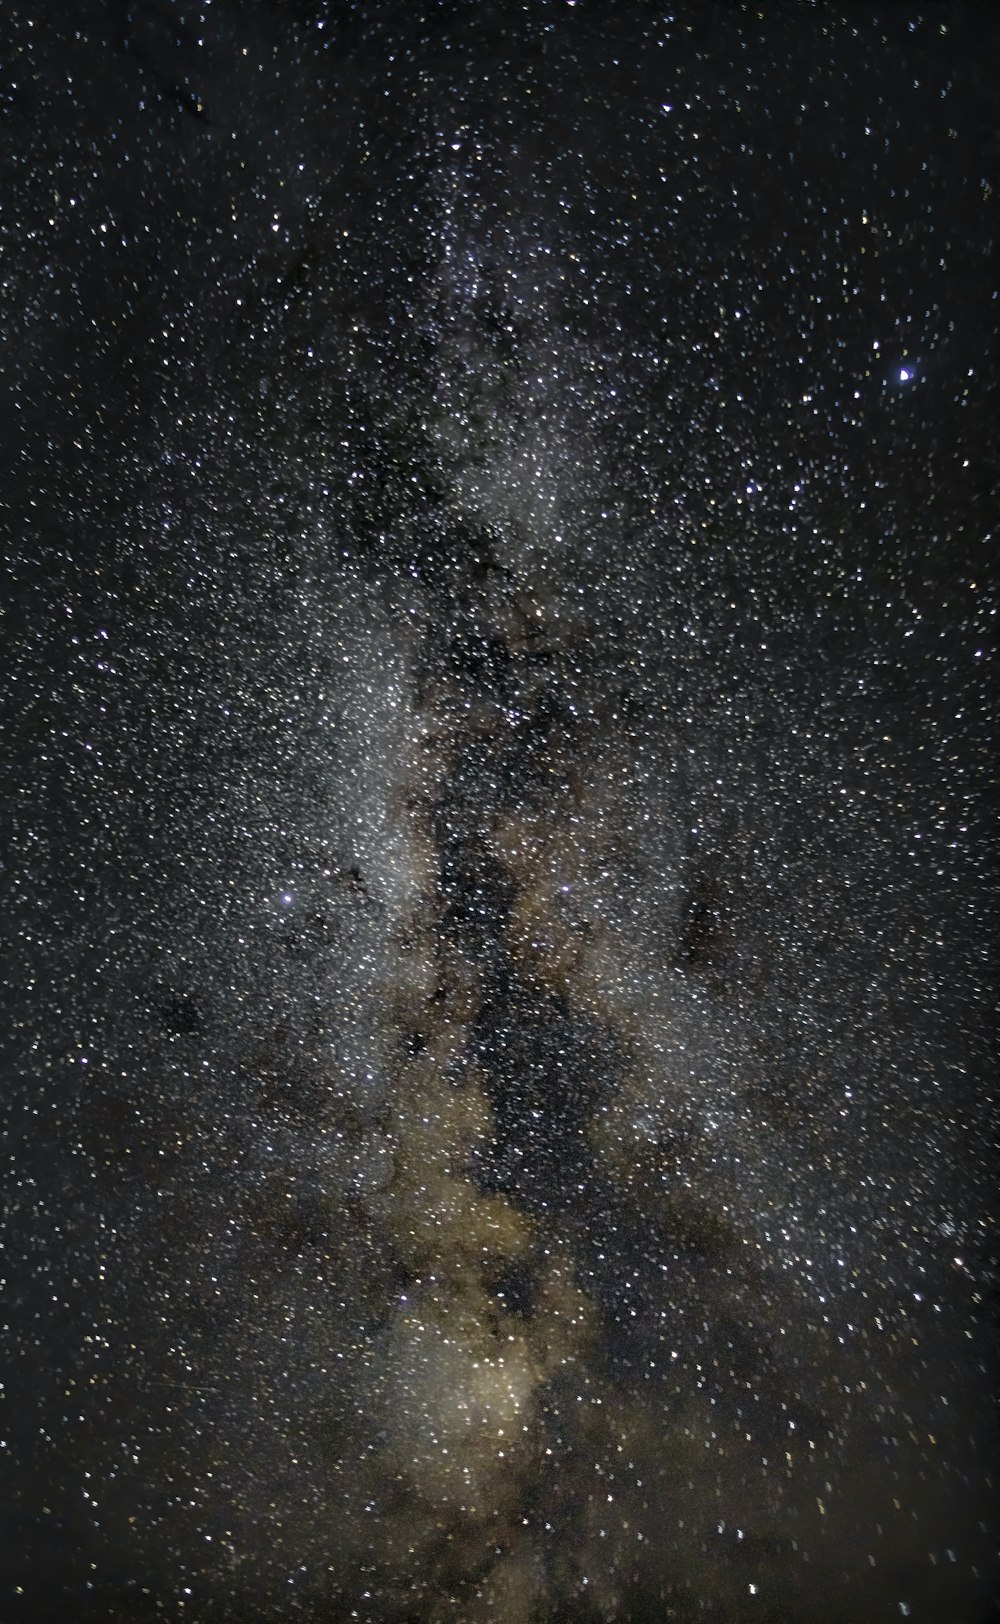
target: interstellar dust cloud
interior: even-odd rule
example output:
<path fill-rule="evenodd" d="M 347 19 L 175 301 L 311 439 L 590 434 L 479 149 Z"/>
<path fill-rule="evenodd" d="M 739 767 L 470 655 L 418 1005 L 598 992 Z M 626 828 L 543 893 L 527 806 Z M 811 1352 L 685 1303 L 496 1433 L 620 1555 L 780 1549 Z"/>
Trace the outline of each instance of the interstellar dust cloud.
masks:
<path fill-rule="evenodd" d="M 320 963 L 313 1034 L 293 1021 L 250 1066 L 266 1100 L 286 1089 L 279 1164 L 248 1199 L 244 1220 L 265 1249 L 294 1256 L 302 1301 L 290 1308 L 280 1271 L 269 1287 L 274 1320 L 252 1369 L 242 1316 L 233 1329 L 232 1361 L 278 1419 L 259 1431 L 237 1422 L 238 1451 L 212 1464 L 234 1495 L 224 1536 L 234 1567 L 209 1604 L 225 1612 L 249 1573 L 264 1616 L 280 1616 L 282 1554 L 308 1617 L 398 1621 L 854 1618 L 865 1584 L 848 1555 L 864 1545 L 908 1606 L 935 1605 L 933 1569 L 914 1599 L 914 1523 L 899 1485 L 919 1480 L 920 1518 L 961 1519 L 926 1474 L 928 1407 L 898 1334 L 871 1352 L 884 1307 L 864 1282 L 880 1196 L 864 1146 L 850 1171 L 843 1127 L 786 1030 L 768 1046 L 765 1010 L 788 973 L 769 856 L 783 806 L 770 753 L 794 703 L 779 693 L 773 724 L 734 708 L 712 667 L 662 648 L 663 586 L 650 526 L 622 551 L 612 470 L 578 463 L 568 409 L 549 430 L 559 375 L 586 376 L 590 357 L 538 307 L 513 370 L 491 313 L 516 302 L 517 244 L 493 242 L 490 286 L 470 272 L 489 256 L 461 241 L 452 210 L 431 307 L 440 311 L 426 393 L 403 406 L 425 485 L 400 534 L 358 566 L 354 596 L 323 627 L 338 660 L 328 789 L 340 856 L 321 876 L 300 863 L 299 892 L 277 897 L 301 1006 L 303 962 Z M 910 1421 L 891 1458 L 874 1449 L 889 1392 Z M 308 890 L 325 898 L 311 926 L 297 922 Z M 281 1391 L 299 1408 L 293 1444 Z M 312 1054 L 311 1085 L 294 1069 Z"/>

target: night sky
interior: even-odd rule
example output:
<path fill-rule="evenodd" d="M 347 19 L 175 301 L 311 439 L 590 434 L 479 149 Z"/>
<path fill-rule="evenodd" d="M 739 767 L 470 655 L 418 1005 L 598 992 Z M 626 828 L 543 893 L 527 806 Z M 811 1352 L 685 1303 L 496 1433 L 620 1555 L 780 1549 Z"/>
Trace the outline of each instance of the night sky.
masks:
<path fill-rule="evenodd" d="M 997 1616 L 996 856 L 1000 6 L 568 1 L 8 0 L 0 17 L 3 577 L 0 601 L 4 1215 L 0 1624 L 695 1624 L 984 1624 Z"/>

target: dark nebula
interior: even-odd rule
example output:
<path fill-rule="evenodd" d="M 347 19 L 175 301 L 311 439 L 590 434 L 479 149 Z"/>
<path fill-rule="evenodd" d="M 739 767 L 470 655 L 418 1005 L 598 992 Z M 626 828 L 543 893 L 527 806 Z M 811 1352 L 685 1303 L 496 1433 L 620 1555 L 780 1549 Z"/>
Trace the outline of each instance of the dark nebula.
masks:
<path fill-rule="evenodd" d="M 2 14 L 3 521 L 4 1318 L 1 1624 L 894 1624 L 982 1624 L 997 1616 L 996 703 L 1000 11 L 990 5 L 598 4 L 598 0 L 238 0 L 11 0 Z"/>

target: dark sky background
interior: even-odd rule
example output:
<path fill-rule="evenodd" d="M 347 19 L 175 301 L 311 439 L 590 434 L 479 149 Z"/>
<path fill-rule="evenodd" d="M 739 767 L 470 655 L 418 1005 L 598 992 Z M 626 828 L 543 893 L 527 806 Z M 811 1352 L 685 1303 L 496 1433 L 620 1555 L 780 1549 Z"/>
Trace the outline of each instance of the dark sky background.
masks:
<path fill-rule="evenodd" d="M 11 0 L 0 19 L 2 384 L 3 1100 L 2 1622 L 626 1624 L 984 1624 L 996 1615 L 996 701 L 1000 10 L 988 4 L 376 3 L 237 0 Z"/>

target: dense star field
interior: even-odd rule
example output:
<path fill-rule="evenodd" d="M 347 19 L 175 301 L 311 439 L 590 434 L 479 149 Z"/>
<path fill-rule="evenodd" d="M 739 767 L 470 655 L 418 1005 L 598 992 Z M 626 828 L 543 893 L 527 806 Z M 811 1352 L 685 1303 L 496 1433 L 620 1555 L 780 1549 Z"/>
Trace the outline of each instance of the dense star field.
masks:
<path fill-rule="evenodd" d="M 4 1077 L 2 1624 L 695 1624 L 985 1624 L 996 1615 L 996 658 L 1000 9 L 987 4 L 612 4 L 595 1 L 9 0 L 1 18 L 3 388 L 2 776 Z"/>

